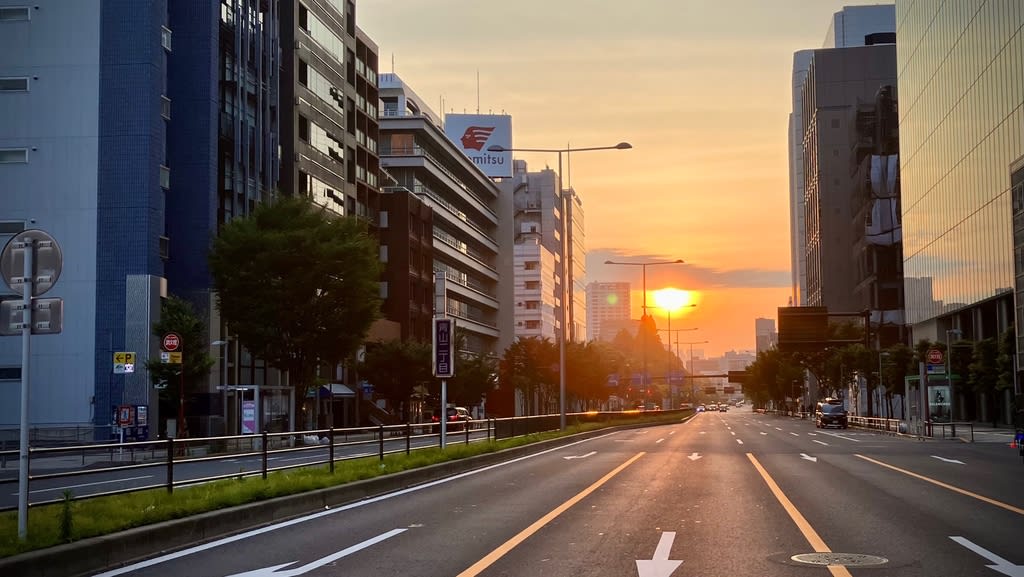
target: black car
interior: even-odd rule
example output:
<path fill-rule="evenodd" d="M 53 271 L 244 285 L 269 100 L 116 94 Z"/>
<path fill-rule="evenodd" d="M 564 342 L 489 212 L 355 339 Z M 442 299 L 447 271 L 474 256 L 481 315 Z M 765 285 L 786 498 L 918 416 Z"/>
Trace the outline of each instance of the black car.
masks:
<path fill-rule="evenodd" d="M 816 428 L 826 428 L 834 426 L 844 429 L 848 429 L 848 414 L 845 408 L 840 402 L 825 401 L 817 404 L 816 415 Z"/>

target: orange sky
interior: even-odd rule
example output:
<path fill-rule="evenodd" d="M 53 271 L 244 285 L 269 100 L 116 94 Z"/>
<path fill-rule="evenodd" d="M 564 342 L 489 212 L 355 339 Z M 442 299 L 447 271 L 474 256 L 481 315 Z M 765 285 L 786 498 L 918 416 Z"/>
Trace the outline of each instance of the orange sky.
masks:
<path fill-rule="evenodd" d="M 491 2 L 475 0 L 364 0 L 358 3 L 357 23 L 380 47 L 380 72 L 396 72 L 437 111 L 477 112 L 479 71 L 479 112 L 512 114 L 514 146 L 534 148 L 605 146 L 628 140 L 634 149 L 573 154 L 566 176 L 584 201 L 588 281 L 630 281 L 634 287 L 633 316 L 640 316 L 640 267 L 610 267 L 604 260 L 684 259 L 685 266 L 648 267 L 648 292 L 668 286 L 700 292 L 697 306 L 674 328 L 696 326 L 701 330 L 681 334 L 681 340 L 710 341 L 702 347 L 711 355 L 754 347 L 754 318 L 775 318 L 777 306 L 786 306 L 790 292 L 787 125 L 790 107 L 792 52 L 822 46 L 833 13 L 846 5 L 876 3 L 851 0 L 642 0 L 615 3 L 584 0 Z M 557 155 L 523 154 L 531 170 L 557 166 Z M 652 309 L 660 328 L 665 317 Z"/>

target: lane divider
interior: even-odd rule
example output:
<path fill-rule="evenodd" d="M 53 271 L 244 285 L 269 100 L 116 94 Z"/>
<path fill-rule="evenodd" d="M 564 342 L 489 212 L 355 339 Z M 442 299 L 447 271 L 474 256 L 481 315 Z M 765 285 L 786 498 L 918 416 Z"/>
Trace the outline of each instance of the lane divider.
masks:
<path fill-rule="evenodd" d="M 957 487 L 893 465 L 859 454 L 855 454 L 855 456 L 864 460 L 889 469 L 932 484 L 943 488 L 984 502 L 1004 509 L 1011 512 L 1024 516 L 1024 509 Z"/>
<path fill-rule="evenodd" d="M 805 518 L 783 492 L 777 484 L 752 453 L 746 453 L 746 455 L 774 495 L 816 553 L 829 553 L 833 552 Z M 827 567 L 833 577 L 853 577 L 846 567 L 841 565 L 828 565 Z"/>
<path fill-rule="evenodd" d="M 573 497 L 546 514 L 516 535 L 492 551 L 461 573 L 456 577 L 474 577 L 480 574 L 489 567 L 524 541 L 571 507 L 595 491 L 615 476 L 646 454 L 645 452 L 640 452 Z"/>

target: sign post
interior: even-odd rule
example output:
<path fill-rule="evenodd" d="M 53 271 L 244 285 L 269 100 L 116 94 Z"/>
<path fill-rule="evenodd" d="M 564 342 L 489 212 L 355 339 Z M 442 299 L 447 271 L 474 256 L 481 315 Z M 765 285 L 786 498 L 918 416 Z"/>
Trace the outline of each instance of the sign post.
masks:
<path fill-rule="evenodd" d="M 170 364 L 178 364 L 180 377 L 179 386 L 179 401 L 177 431 L 176 438 L 180 439 L 184 437 L 184 432 L 186 429 L 184 419 L 184 384 L 185 380 L 184 376 L 183 351 L 183 342 L 179 334 L 172 332 L 168 332 L 162 337 L 161 344 L 161 361 Z"/>
<path fill-rule="evenodd" d="M 443 451 L 446 447 L 447 421 L 447 378 L 454 377 L 454 320 L 447 317 L 446 277 L 444 271 L 436 271 L 435 276 L 435 284 L 434 288 L 435 306 L 432 335 L 432 361 L 433 375 L 441 380 L 441 393 L 439 414 L 440 436 L 440 446 Z"/>
<path fill-rule="evenodd" d="M 22 337 L 22 353 L 20 407 L 19 453 L 18 530 L 19 540 L 27 540 L 29 445 L 29 407 L 31 344 L 31 334 L 53 334 L 61 332 L 62 322 L 62 299 L 35 299 L 50 290 L 59 278 L 62 267 L 62 254 L 59 246 L 53 237 L 41 230 L 31 229 L 17 234 L 5 245 L 0 256 L 0 271 L 6 284 L 14 291 L 21 289 L 22 301 L 20 306 L 21 322 L 0 327 L 0 334 L 12 335 L 11 329 L 19 329 Z M 21 264 L 19 277 L 18 262 L 20 257 Z M 41 318 L 35 318 L 38 310 Z"/>

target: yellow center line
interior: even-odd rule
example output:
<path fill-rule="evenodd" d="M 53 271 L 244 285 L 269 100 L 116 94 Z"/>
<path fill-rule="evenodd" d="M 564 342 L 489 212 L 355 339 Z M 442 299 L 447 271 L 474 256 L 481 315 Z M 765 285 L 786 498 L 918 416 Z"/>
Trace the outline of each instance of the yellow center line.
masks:
<path fill-rule="evenodd" d="M 893 465 L 859 454 L 855 454 L 856 457 L 878 465 L 904 474 L 949 490 L 984 502 L 1004 509 L 1020 515 L 1024 515 L 1024 509 L 957 487 Z"/>
<path fill-rule="evenodd" d="M 752 453 L 746 453 L 748 458 L 797 527 L 816 553 L 831 553 L 831 550 L 806 519 L 782 491 L 781 489 Z M 834 577 L 852 577 L 852 575 L 844 565 L 830 565 L 826 567 Z"/>
<path fill-rule="evenodd" d="M 475 577 L 559 515 L 596 490 L 616 475 L 643 456 L 646 452 L 640 452 L 585 489 L 539 519 L 522 531 L 498 547 L 458 575 L 457 577 Z"/>

